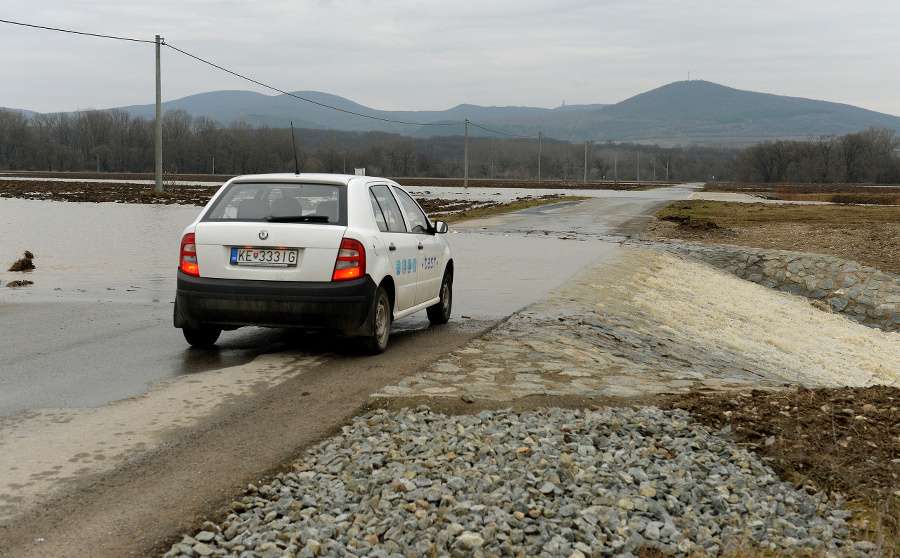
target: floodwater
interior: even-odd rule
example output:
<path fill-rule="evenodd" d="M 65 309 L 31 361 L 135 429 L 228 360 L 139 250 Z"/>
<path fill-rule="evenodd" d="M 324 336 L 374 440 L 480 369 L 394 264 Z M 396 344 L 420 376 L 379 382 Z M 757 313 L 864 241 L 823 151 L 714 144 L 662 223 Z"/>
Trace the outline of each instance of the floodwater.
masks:
<path fill-rule="evenodd" d="M 247 328 L 223 333 L 215 351 L 191 350 L 171 322 L 181 233 L 200 210 L 192 206 L 57 202 L 0 198 L 0 281 L 4 284 L 22 278 L 35 282 L 29 287 L 0 289 L 0 417 L 11 416 L 31 408 L 97 406 L 144 393 L 153 381 L 244 364 L 263 354 L 288 357 L 299 349 L 324 356 L 341 348 L 333 343 L 302 341 L 282 330 Z M 453 313 L 448 331 L 480 331 L 552 292 L 585 267 L 612 257 L 620 246 L 613 234 L 617 228 L 635 219 L 645 219 L 665 203 L 689 196 L 691 186 L 639 192 L 595 192 L 587 202 L 561 204 L 459 224 L 447 235 L 456 264 Z M 408 338 L 429 329 L 424 311 L 396 322 L 391 332 Z M 25 274 L 4 271 L 27 250 L 33 252 L 36 269 Z M 527 190 L 527 195 L 544 195 L 543 191 Z"/>
<path fill-rule="evenodd" d="M 5 283 L 19 279 L 30 279 L 35 285 L 19 289 L 7 288 L 0 291 L 0 301 L 97 300 L 136 301 L 167 300 L 173 296 L 175 272 L 177 268 L 182 230 L 200 213 L 198 207 L 149 204 L 77 203 L 0 198 L 0 279 Z M 4 271 L 27 250 L 34 254 L 35 270 L 25 273 L 14 273 Z"/>

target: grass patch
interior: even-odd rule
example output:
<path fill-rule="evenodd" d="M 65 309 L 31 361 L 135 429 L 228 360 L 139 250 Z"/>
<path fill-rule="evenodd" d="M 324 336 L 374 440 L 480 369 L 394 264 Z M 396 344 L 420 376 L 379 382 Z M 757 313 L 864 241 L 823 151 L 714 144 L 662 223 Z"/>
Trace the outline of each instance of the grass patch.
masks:
<path fill-rule="evenodd" d="M 864 206 L 776 204 L 689 200 L 672 204 L 657 213 L 656 217 L 661 220 L 675 221 L 691 219 L 706 219 L 714 221 L 721 227 L 742 227 L 791 223 L 811 223 L 838 228 L 854 226 L 867 226 L 875 224 L 900 224 L 900 211 L 896 207 Z"/>
<path fill-rule="evenodd" d="M 900 205 L 900 186 L 878 186 L 854 184 L 790 184 L 782 183 L 776 184 L 711 182 L 704 185 L 703 191 L 740 193 L 759 196 L 767 199 L 787 201 L 810 201 L 840 204 L 876 205 Z"/>

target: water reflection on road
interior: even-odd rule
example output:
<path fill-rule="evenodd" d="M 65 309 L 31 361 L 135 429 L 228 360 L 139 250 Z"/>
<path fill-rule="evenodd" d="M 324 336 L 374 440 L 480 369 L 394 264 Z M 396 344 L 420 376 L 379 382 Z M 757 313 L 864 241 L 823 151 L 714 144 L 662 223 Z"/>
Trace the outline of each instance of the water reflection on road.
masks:
<path fill-rule="evenodd" d="M 20 289 L 0 288 L 0 416 L 9 416 L 34 407 L 90 407 L 142 394 L 153 381 L 246 363 L 263 353 L 302 352 L 325 354 L 343 351 L 342 340 L 281 330 L 247 328 L 224 333 L 215 351 L 190 350 L 171 320 L 179 242 L 183 228 L 193 220 L 200 209 L 185 206 L 74 203 L 0 198 L 0 264 L 4 270 L 27 250 L 34 252 L 36 269 L 26 275 L 35 285 Z M 693 188 L 677 187 L 640 192 L 578 191 L 592 198 L 584 203 L 557 205 L 461 224 L 448 236 L 456 262 L 453 318 L 446 328 L 479 330 L 538 300 L 586 266 L 612 256 L 618 247 L 614 233 L 634 222 L 643 220 L 666 202 L 687 197 Z M 423 313 L 395 322 L 393 332 L 399 338 L 414 337 L 429 326 Z M 23 273 L 0 272 L 2 284 L 23 277 Z M 543 195 L 542 191 L 528 190 L 526 195 Z M 451 198 L 451 192 L 442 192 L 439 197 Z"/>

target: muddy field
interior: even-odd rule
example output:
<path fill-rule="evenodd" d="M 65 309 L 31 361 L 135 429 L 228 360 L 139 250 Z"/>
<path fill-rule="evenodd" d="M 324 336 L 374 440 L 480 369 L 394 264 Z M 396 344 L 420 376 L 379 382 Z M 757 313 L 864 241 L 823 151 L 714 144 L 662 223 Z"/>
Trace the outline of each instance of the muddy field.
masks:
<path fill-rule="evenodd" d="M 889 272 L 900 273 L 900 207 L 880 205 L 818 204 L 791 204 L 753 203 L 695 200 L 674 203 L 659 213 L 658 218 L 644 232 L 644 236 L 651 238 L 674 238 L 711 244 L 730 244 L 763 248 L 800 251 L 835 255 Z"/>
<path fill-rule="evenodd" d="M 0 179 L 0 198 L 6 197 L 26 199 L 77 202 L 93 202 L 175 204 L 203 206 L 218 189 L 231 176 L 190 175 L 171 178 L 164 182 L 163 192 L 157 193 L 153 184 L 140 184 L 128 182 L 114 182 L 118 180 L 151 180 L 148 175 L 111 174 L 107 175 L 94 175 L 83 173 L 61 175 L 50 173 L 31 173 L 28 178 Z M 443 199 L 439 198 L 420 198 L 419 203 L 428 214 L 451 222 L 503 211 L 513 211 L 536 205 L 552 203 L 562 197 L 555 194 L 539 196 L 521 196 L 511 203 Z M 482 187 L 529 189 L 537 189 L 537 182 L 473 180 L 470 185 Z M 450 179 L 400 179 L 399 183 L 405 186 L 462 186 L 462 180 Z M 558 181 L 542 187 L 575 189 L 598 188 L 597 183 L 591 186 L 573 185 Z M 216 181 L 209 184 L 189 184 L 202 181 Z M 47 178 L 64 178 L 68 180 L 52 181 Z M 628 189 L 623 184 L 619 189 Z M 79 181 L 68 181 L 76 177 Z"/>
<path fill-rule="evenodd" d="M 27 199 L 84 202 L 151 203 L 204 205 L 220 186 L 233 176 L 227 175 L 188 175 L 166 176 L 163 181 L 163 192 L 157 194 L 154 184 L 137 184 L 129 181 L 137 180 L 152 181 L 153 175 L 116 173 L 104 174 L 82 173 L 16 173 L 14 178 L 0 180 L 0 197 L 11 197 Z M 635 190 L 658 186 L 662 184 L 597 182 L 546 180 L 539 185 L 535 180 L 508 180 L 470 179 L 469 187 L 532 189 L 542 188 Z M 463 179 L 436 179 L 396 178 L 397 182 L 404 186 L 424 186 L 463 187 Z M 465 204 L 459 201 L 439 200 L 436 205 L 433 200 L 425 209 L 430 212 L 440 207 L 442 213 L 464 211 L 480 204 Z M 45 180 L 54 178 L 61 181 Z"/>

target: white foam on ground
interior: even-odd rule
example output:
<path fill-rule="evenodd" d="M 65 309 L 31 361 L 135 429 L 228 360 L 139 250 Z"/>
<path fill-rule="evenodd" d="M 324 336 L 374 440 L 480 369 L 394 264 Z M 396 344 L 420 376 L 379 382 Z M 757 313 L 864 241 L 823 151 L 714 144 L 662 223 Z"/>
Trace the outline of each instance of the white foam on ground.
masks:
<path fill-rule="evenodd" d="M 826 312 L 813 307 L 807 299 L 772 290 L 741 279 L 702 263 L 686 261 L 669 254 L 659 254 L 629 285 L 631 305 L 656 319 L 663 335 L 692 340 L 705 350 L 739 355 L 762 364 L 773 377 L 806 385 L 839 386 L 900 385 L 900 335 L 863 326 L 843 316 Z"/>
<path fill-rule="evenodd" d="M 693 200 L 720 201 L 750 203 L 783 204 L 816 205 L 827 205 L 832 202 L 816 201 L 806 201 L 800 200 L 794 201 L 769 199 L 754 195 L 730 192 L 720 192 L 698 191 L 691 195 L 688 199 Z"/>

